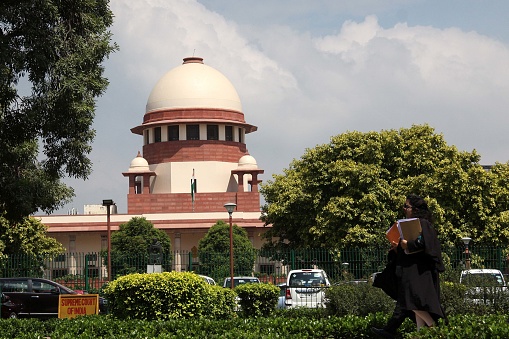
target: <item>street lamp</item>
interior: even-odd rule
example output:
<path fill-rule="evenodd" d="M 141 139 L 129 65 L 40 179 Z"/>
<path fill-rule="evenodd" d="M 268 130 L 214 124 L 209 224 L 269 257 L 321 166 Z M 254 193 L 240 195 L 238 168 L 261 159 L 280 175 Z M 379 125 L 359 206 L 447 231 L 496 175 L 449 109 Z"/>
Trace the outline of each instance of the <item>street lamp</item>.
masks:
<path fill-rule="evenodd" d="M 470 268 L 470 255 L 468 246 L 471 239 L 470 237 L 463 237 L 462 240 L 465 246 L 465 250 L 466 260 L 465 259 L 466 265 L 466 269 L 469 270 Z"/>
<path fill-rule="evenodd" d="M 108 255 L 107 253 L 108 259 L 108 281 L 111 281 L 111 236 L 110 215 L 110 210 L 111 206 L 115 204 L 112 199 L 108 199 L 103 201 L 102 205 L 107 207 L 107 249 Z"/>
<path fill-rule="evenodd" d="M 349 269 L 349 264 L 348 262 L 344 262 L 341 264 L 343 268 L 342 276 L 343 274 L 343 279 L 347 280 L 349 274 L 348 267 Z"/>
<path fill-rule="evenodd" d="M 235 288 L 234 287 L 234 272 L 233 251 L 233 237 L 232 218 L 232 214 L 237 204 L 233 203 L 226 203 L 224 206 L 229 214 L 229 224 L 230 250 L 230 285 L 231 289 Z"/>

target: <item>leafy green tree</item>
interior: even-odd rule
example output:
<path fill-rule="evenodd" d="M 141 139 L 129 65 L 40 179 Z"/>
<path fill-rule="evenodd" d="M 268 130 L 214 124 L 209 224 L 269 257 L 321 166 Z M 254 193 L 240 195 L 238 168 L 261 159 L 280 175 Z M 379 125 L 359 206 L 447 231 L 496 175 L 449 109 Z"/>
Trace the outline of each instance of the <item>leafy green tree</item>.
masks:
<path fill-rule="evenodd" d="M 37 276 L 42 274 L 41 267 L 43 267 L 46 259 L 54 257 L 66 251 L 63 246 L 55 239 L 47 235 L 47 227 L 36 218 L 31 217 L 27 217 L 15 223 L 0 216 L 0 260 L 0 276 Z M 5 270 L 9 272 L 1 272 Z"/>
<path fill-rule="evenodd" d="M 206 235 L 199 241 L 198 254 L 201 264 L 199 269 L 200 273 L 210 276 L 220 283 L 226 277 L 230 277 L 230 249 L 229 224 L 220 220 L 210 228 Z M 257 255 L 255 250 L 249 238 L 246 230 L 234 224 L 232 225 L 233 241 L 234 273 L 236 276 L 251 275 Z"/>
<path fill-rule="evenodd" d="M 155 228 L 151 222 L 142 217 L 134 217 L 126 223 L 119 225 L 119 230 L 112 233 L 111 237 L 112 273 L 113 276 L 130 273 L 145 273 L 148 264 L 160 264 L 168 271 L 171 267 L 171 240 L 167 233 L 162 230 Z M 153 246 L 157 244 L 160 248 L 155 251 Z"/>
<path fill-rule="evenodd" d="M 95 98 L 103 94 L 108 84 L 101 62 L 118 47 L 110 43 L 111 33 L 107 30 L 113 21 L 113 15 L 109 8 L 107 0 L 2 0 L 0 5 L 0 184 L 2 191 L 0 198 L 0 209 L 8 220 L 19 220 L 41 209 L 49 213 L 62 206 L 74 196 L 73 190 L 59 181 L 66 176 L 86 179 L 91 172 L 91 163 L 87 156 L 90 150 L 95 131 L 91 128 L 95 109 Z"/>
<path fill-rule="evenodd" d="M 273 225 L 263 236 L 269 241 L 265 248 L 293 248 L 326 247 L 332 249 L 340 249 L 346 246 L 366 246 L 374 244 L 386 244 L 384 233 L 396 219 L 404 217 L 401 208 L 408 193 L 418 194 L 426 198 L 435 216 L 435 224 L 443 243 L 460 245 L 461 236 L 471 236 L 477 244 L 509 245 L 509 164 L 496 163 L 488 172 L 479 163 L 480 157 L 475 150 L 471 152 L 461 152 L 446 143 L 443 136 L 427 125 L 415 125 L 410 128 L 377 132 L 349 132 L 332 137 L 330 143 L 307 149 L 301 159 L 293 161 L 283 175 L 277 175 L 260 188 L 267 204 L 263 208 L 263 219 L 267 225 Z"/>
<path fill-rule="evenodd" d="M 62 254 L 65 250 L 61 244 L 55 239 L 47 235 L 47 231 L 48 227 L 41 223 L 37 218 L 31 217 L 24 218 L 21 222 L 13 223 L 0 216 L 0 253 L 5 255 L 16 254 L 27 254 L 42 257 L 50 255 Z"/>

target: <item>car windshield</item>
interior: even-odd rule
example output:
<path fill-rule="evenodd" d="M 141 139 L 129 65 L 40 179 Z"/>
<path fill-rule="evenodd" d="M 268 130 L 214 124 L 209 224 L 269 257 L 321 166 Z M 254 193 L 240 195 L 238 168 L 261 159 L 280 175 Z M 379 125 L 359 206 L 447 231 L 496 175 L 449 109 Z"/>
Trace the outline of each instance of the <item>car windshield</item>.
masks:
<path fill-rule="evenodd" d="M 320 272 L 296 272 L 291 274 L 289 281 L 289 287 L 319 287 L 325 285 L 325 280 Z"/>
<path fill-rule="evenodd" d="M 248 277 L 244 278 L 234 278 L 234 287 L 236 287 L 239 285 L 249 283 L 259 283 L 260 281 L 255 277 L 251 278 Z M 230 280 L 229 278 L 226 282 L 226 287 L 230 287 Z"/>
<path fill-rule="evenodd" d="M 466 273 L 462 278 L 462 283 L 468 286 L 474 286 L 478 287 L 485 286 L 504 286 L 504 281 L 502 275 L 498 273 Z"/>

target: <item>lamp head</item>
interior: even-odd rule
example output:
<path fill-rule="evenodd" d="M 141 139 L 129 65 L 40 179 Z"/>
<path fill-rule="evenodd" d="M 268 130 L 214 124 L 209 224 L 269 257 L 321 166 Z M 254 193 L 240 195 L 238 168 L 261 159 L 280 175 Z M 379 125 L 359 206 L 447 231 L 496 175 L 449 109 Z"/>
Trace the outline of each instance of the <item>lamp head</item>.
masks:
<path fill-rule="evenodd" d="M 108 200 L 103 200 L 103 201 L 102 205 L 105 206 L 110 206 L 115 204 L 112 199 L 106 199 Z"/>
<path fill-rule="evenodd" d="M 471 238 L 469 237 L 464 237 L 460 240 L 462 240 L 465 246 L 469 246 L 468 245 L 471 240 Z"/>
<path fill-rule="evenodd" d="M 224 206 L 229 214 L 232 214 L 234 210 L 237 205 L 234 203 L 226 203 Z"/>

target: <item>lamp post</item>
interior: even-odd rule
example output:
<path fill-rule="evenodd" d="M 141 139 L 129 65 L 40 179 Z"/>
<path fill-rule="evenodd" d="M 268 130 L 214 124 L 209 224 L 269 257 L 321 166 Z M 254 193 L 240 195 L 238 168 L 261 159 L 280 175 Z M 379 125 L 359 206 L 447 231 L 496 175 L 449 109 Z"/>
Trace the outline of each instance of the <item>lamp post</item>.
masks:
<path fill-rule="evenodd" d="M 110 210 L 111 206 L 115 204 L 112 199 L 108 199 L 103 201 L 102 205 L 107 207 L 107 246 L 108 266 L 108 281 L 111 281 L 111 236 L 110 215 Z"/>
<path fill-rule="evenodd" d="M 343 279 L 346 280 L 347 280 L 349 274 L 348 270 L 349 266 L 349 263 L 348 262 L 344 262 L 341 264 L 343 268 L 342 276 L 343 274 Z"/>
<path fill-rule="evenodd" d="M 226 203 L 224 206 L 229 214 L 229 227 L 230 249 L 230 286 L 232 290 L 234 287 L 234 272 L 233 251 L 233 237 L 232 218 L 232 214 L 237 204 L 233 203 Z"/>
<path fill-rule="evenodd" d="M 468 246 L 471 239 L 470 237 L 463 237 L 462 240 L 465 246 L 465 253 L 466 257 L 465 261 L 466 265 L 466 269 L 469 270 L 470 268 L 470 255 Z"/>

